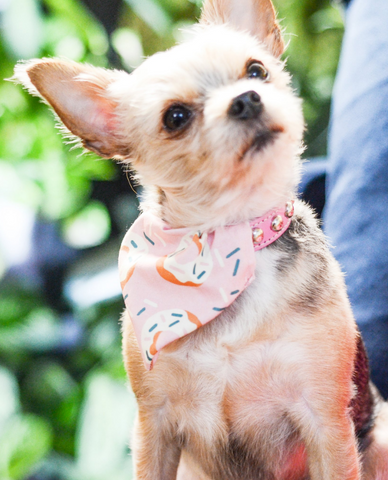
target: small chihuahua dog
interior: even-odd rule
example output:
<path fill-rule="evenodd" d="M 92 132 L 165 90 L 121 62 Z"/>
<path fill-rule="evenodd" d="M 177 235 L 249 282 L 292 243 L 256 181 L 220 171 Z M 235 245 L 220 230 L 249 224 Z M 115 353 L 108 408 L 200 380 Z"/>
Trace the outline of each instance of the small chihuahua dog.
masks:
<path fill-rule="evenodd" d="M 123 318 L 123 348 L 125 364 L 139 407 L 133 443 L 136 480 L 388 480 L 388 410 L 368 378 L 367 359 L 349 305 L 341 272 L 328 250 L 325 240 L 309 207 L 294 198 L 299 175 L 304 126 L 300 101 L 294 94 L 280 57 L 285 47 L 271 0 L 205 0 L 200 20 L 186 42 L 147 59 L 132 73 L 106 70 L 59 59 L 34 60 L 17 65 L 14 79 L 51 105 L 67 132 L 81 140 L 84 148 L 131 166 L 146 192 L 141 215 L 125 238 L 120 253 L 120 276 L 127 308 Z"/>

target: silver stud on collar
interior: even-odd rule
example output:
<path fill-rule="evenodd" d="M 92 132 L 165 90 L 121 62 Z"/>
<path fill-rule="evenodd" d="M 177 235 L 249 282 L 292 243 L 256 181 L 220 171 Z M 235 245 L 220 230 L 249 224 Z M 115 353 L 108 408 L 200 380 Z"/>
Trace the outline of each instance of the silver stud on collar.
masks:
<path fill-rule="evenodd" d="M 263 230 L 259 228 L 255 228 L 254 230 L 253 228 L 252 234 L 253 242 L 257 244 L 259 244 L 263 241 L 264 235 L 264 234 Z"/>
<path fill-rule="evenodd" d="M 283 227 L 283 219 L 281 215 L 276 215 L 272 220 L 271 225 L 271 229 L 275 232 L 279 232 Z"/>
<path fill-rule="evenodd" d="M 294 202 L 292 201 L 288 201 L 286 204 L 285 208 L 285 212 L 284 213 L 287 218 L 291 218 L 294 214 Z"/>

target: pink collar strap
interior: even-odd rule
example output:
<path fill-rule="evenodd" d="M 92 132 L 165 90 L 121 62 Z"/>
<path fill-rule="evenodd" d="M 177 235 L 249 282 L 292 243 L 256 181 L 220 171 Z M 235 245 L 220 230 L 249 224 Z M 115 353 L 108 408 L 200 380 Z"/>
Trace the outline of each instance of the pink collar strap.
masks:
<path fill-rule="evenodd" d="M 272 210 L 265 215 L 257 218 L 249 222 L 252 232 L 252 238 L 255 252 L 256 251 L 260 250 L 277 240 L 288 228 L 290 224 L 292 216 L 294 215 L 294 200 L 287 202 L 283 208 L 276 209 Z"/>
<path fill-rule="evenodd" d="M 259 218 L 236 225 L 221 227 L 211 232 L 199 232 L 187 228 L 173 229 L 160 219 L 148 212 L 141 214 L 128 231 L 123 240 L 119 256 L 119 273 L 125 304 L 131 318 L 146 368 L 151 370 L 161 349 L 170 343 L 190 333 L 215 318 L 233 302 L 254 279 L 255 261 L 255 252 L 271 244 L 285 232 L 289 226 L 294 212 L 293 201 L 289 201 L 284 208 L 276 209 Z"/>

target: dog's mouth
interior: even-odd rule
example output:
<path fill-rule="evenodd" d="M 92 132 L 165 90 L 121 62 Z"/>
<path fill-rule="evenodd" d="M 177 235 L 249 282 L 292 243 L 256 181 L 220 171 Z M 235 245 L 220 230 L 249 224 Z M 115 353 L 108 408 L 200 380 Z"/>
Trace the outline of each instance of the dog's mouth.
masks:
<path fill-rule="evenodd" d="M 278 125 L 274 125 L 270 127 L 264 127 L 260 130 L 256 132 L 252 142 L 250 144 L 242 153 L 240 157 L 240 162 L 245 158 L 247 154 L 256 153 L 261 151 L 268 146 L 273 143 L 280 133 L 284 133 L 284 128 Z"/>

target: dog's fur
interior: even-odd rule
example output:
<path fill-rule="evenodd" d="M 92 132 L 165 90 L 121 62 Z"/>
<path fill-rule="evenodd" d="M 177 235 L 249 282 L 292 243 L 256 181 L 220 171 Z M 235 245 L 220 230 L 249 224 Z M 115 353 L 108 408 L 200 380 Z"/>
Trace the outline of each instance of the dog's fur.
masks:
<path fill-rule="evenodd" d="M 140 407 L 134 440 L 135 478 L 139 480 L 272 480 L 388 480 L 388 410 L 368 383 L 367 362 L 345 291 L 342 275 L 309 208 L 298 201 L 290 228 L 276 243 L 256 253 L 256 281 L 225 311 L 208 324 L 163 349 L 153 370 L 145 371 L 128 314 L 123 317 L 124 355 L 125 365 Z M 201 231 L 252 219 L 293 198 L 298 181 L 303 124 L 300 102 L 294 95 L 280 57 L 285 47 L 270 0 L 205 0 L 201 19 L 187 42 L 150 58 L 131 74 L 100 69 L 57 59 L 37 60 L 18 65 L 14 78 L 50 104 L 67 129 L 88 149 L 131 165 L 148 194 L 142 208 L 151 210 L 173 227 L 196 227 Z M 253 91 L 260 95 L 263 111 L 255 119 L 230 118 L 230 104 L 238 95 Z M 172 132 L 163 124 L 167 110 L 178 103 L 193 112 L 187 126 Z M 261 61 L 270 74 L 269 81 L 246 77 L 251 60 Z"/>

